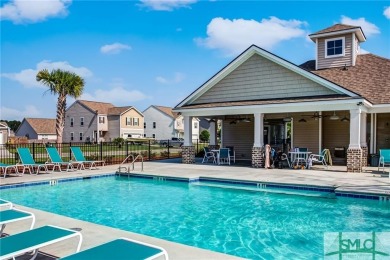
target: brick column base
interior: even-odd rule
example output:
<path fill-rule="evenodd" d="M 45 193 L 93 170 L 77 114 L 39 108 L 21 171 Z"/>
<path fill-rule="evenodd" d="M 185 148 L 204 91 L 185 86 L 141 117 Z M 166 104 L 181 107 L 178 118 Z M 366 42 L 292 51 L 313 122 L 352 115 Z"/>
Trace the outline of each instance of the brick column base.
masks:
<path fill-rule="evenodd" d="M 355 148 L 351 149 L 348 149 L 347 152 L 347 172 L 361 172 L 363 163 L 362 164 L 363 154 L 363 149 L 359 148 Z"/>
<path fill-rule="evenodd" d="M 193 146 L 182 146 L 182 163 L 187 164 L 194 164 L 195 162 L 195 147 Z"/>
<path fill-rule="evenodd" d="M 361 147 L 362 151 L 362 167 L 367 167 L 368 157 L 368 147 Z"/>
<path fill-rule="evenodd" d="M 260 168 L 264 167 L 264 161 L 263 152 L 263 148 L 261 147 L 253 147 L 252 150 L 252 167 L 255 168 Z"/>

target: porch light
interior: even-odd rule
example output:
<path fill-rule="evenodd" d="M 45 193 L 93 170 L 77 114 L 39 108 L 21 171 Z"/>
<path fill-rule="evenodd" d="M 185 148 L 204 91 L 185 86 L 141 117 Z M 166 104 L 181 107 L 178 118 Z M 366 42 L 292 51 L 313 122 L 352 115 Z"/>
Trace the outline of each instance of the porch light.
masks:
<path fill-rule="evenodd" d="M 350 121 L 349 118 L 348 119 L 345 115 L 341 120 L 343 122 Z"/>
<path fill-rule="evenodd" d="M 246 123 L 252 122 L 251 121 L 251 120 L 247 118 L 245 118 L 240 121 Z"/>
<path fill-rule="evenodd" d="M 291 117 L 286 117 L 282 119 L 284 120 L 282 121 L 287 122 L 291 122 L 292 121 Z"/>
<path fill-rule="evenodd" d="M 340 119 L 339 116 L 336 115 L 334 110 L 334 114 L 328 119 L 333 120 L 339 120 Z"/>
<path fill-rule="evenodd" d="M 306 119 L 302 118 L 297 122 L 304 123 L 308 122 L 307 121 Z"/>

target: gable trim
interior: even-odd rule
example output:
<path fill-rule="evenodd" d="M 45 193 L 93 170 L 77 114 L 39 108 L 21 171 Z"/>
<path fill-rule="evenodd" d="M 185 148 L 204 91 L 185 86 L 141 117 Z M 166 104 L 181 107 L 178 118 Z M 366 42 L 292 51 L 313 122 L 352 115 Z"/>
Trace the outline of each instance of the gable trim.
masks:
<path fill-rule="evenodd" d="M 218 72 L 211 78 L 202 85 L 188 96 L 176 106 L 176 108 L 181 107 L 189 102 L 193 102 L 203 94 L 214 86 L 238 67 L 246 61 L 251 57 L 256 54 L 271 61 L 304 77 L 315 82 L 320 85 L 332 90 L 340 94 L 344 94 L 353 97 L 360 97 L 359 95 L 340 86 L 315 74 L 311 72 L 307 71 L 292 63 L 261 48 L 255 45 L 252 45 L 246 50 L 242 53 L 226 66 Z"/>

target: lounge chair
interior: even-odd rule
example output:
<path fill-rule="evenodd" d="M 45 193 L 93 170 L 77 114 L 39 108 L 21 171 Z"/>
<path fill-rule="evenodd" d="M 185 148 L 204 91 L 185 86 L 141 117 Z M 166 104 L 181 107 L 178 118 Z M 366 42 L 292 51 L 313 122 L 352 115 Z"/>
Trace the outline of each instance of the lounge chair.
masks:
<path fill-rule="evenodd" d="M 66 260 L 77 260 L 92 259 L 96 260 L 117 259 L 130 259 L 134 260 L 149 259 L 154 259 L 163 256 L 167 260 L 168 260 L 168 255 L 165 249 L 157 246 L 134 240 L 126 238 L 120 238 L 110 242 L 100 245 L 78 253 L 69 256 L 61 259 Z"/>
<path fill-rule="evenodd" d="M 12 202 L 0 199 L 0 207 L 7 207 L 11 208 L 13 207 L 13 203 Z"/>
<path fill-rule="evenodd" d="M 220 148 L 218 155 L 218 163 L 219 165 L 224 164 L 229 164 L 230 166 L 230 153 L 228 148 Z"/>
<path fill-rule="evenodd" d="M 379 171 L 381 166 L 382 164 L 382 169 L 383 173 L 385 171 L 385 167 L 386 165 L 390 166 L 390 149 L 379 149 L 380 155 L 378 167 L 378 171 Z M 389 179 L 390 177 L 390 171 L 389 173 Z"/>
<path fill-rule="evenodd" d="M 34 259 L 38 254 L 39 248 L 46 246 L 71 238 L 79 236 L 79 241 L 76 252 L 79 252 L 81 246 L 82 240 L 82 236 L 80 232 L 75 231 L 59 227 L 49 225 L 38 228 L 30 230 L 20 233 L 1 238 L 0 239 L 0 259 L 9 259 L 28 252 L 33 251 L 33 255 L 31 259 Z"/>
<path fill-rule="evenodd" d="M 235 153 L 234 146 L 227 146 L 225 147 L 229 149 L 230 159 L 231 161 L 233 158 L 233 163 L 235 163 Z"/>
<path fill-rule="evenodd" d="M 13 165 L 0 163 L 0 168 L 1 170 L 4 174 L 4 176 L 0 178 L 5 178 L 9 170 L 15 169 L 14 170 L 16 175 L 20 176 L 22 175 L 18 172 L 18 168 L 17 165 Z"/>
<path fill-rule="evenodd" d="M 7 209 L 9 210 L 4 210 L 0 211 L 0 227 L 1 225 L 0 232 L 0 237 L 2 236 L 4 229 L 5 228 L 7 224 L 14 222 L 28 219 L 32 218 L 32 224 L 31 222 L 30 230 L 32 229 L 35 223 L 35 215 L 32 213 L 18 209 Z"/>
<path fill-rule="evenodd" d="M 85 164 L 88 164 L 90 170 L 94 169 L 98 169 L 96 166 L 97 163 L 101 163 L 103 167 L 105 165 L 105 161 L 96 161 L 86 160 L 86 159 L 83 154 L 83 153 L 80 148 L 81 147 L 70 147 L 71 150 L 74 158 L 75 158 L 75 161 L 73 162 L 79 163 L 80 166 L 78 167 L 81 169 L 85 169 Z"/>
<path fill-rule="evenodd" d="M 61 157 L 56 147 L 46 147 L 47 152 L 51 161 L 51 164 L 54 164 L 53 168 L 53 172 L 57 167 L 60 172 L 63 170 L 61 168 L 64 164 L 66 167 L 66 171 L 73 170 L 75 170 L 74 165 L 75 164 L 77 165 L 76 169 L 79 168 L 80 163 L 76 162 L 64 162 Z"/>
<path fill-rule="evenodd" d="M 16 148 L 23 166 L 23 175 L 27 169 L 28 170 L 30 174 L 39 174 L 39 173 L 42 168 L 45 172 L 46 173 L 48 173 L 48 168 L 46 167 L 50 164 L 37 164 L 33 158 L 33 157 L 29 149 L 30 148 L 20 148 Z"/>
<path fill-rule="evenodd" d="M 331 162 L 330 153 L 329 149 L 323 149 L 320 154 L 310 154 L 308 161 L 308 168 L 311 168 L 312 164 L 315 163 L 320 163 L 326 167 L 327 169 L 328 167 L 327 161 L 329 161 L 331 165 Z"/>
<path fill-rule="evenodd" d="M 213 163 L 216 163 L 216 158 L 213 152 L 211 152 L 209 147 L 204 147 L 204 156 L 202 162 L 202 163 L 207 162 L 211 159 L 212 159 Z"/>

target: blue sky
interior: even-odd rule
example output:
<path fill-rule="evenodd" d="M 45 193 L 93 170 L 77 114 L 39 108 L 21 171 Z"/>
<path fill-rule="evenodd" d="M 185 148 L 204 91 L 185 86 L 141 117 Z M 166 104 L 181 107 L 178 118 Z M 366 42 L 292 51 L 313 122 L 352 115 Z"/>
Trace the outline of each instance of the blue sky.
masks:
<path fill-rule="evenodd" d="M 362 26 L 368 41 L 361 45 L 363 51 L 390 58 L 390 1 L 198 1 L 194 0 L 92 1 L 54 0 L 27 1 L 13 0 L 1 2 L 1 78 L 0 119 L 12 120 L 27 117 L 56 117 L 56 96 L 44 92 L 46 88 L 35 81 L 35 74 L 41 69 L 59 68 L 75 72 L 84 78 L 86 83 L 82 99 L 110 102 L 118 106 L 132 105 L 142 111 L 150 105 L 174 106 L 253 43 L 298 65 L 314 57 L 314 44 L 308 39 L 307 35 L 337 23 L 343 23 Z M 75 101 L 68 98 L 68 106 Z"/>

